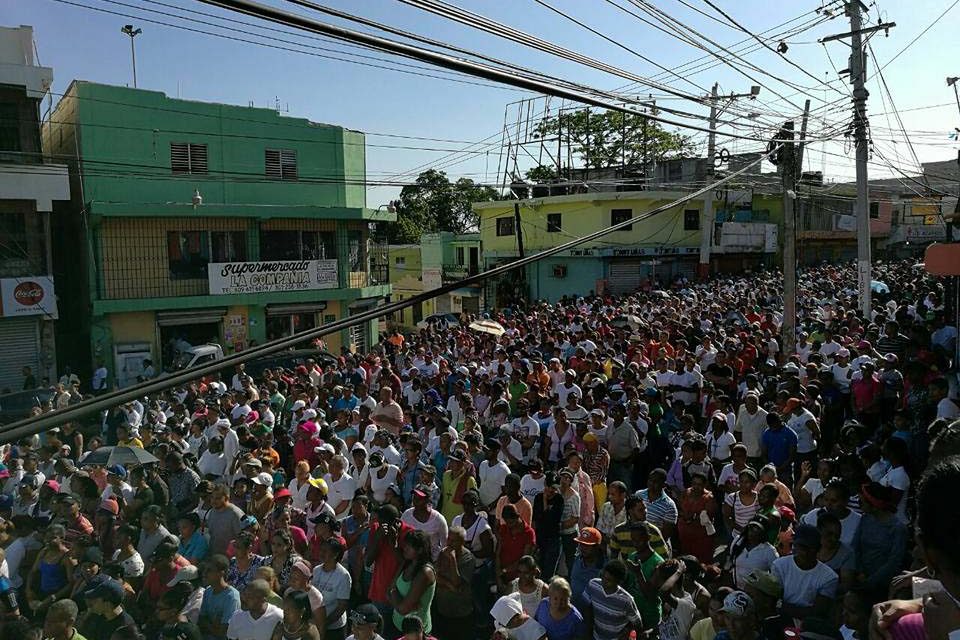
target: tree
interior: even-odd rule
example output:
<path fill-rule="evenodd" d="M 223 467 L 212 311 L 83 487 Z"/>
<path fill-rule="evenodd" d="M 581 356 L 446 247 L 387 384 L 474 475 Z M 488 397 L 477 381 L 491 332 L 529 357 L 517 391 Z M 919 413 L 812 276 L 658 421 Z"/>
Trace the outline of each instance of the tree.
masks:
<path fill-rule="evenodd" d="M 478 228 L 479 217 L 472 211 L 472 203 L 499 199 L 499 193 L 492 187 L 480 185 L 469 179 L 461 178 L 451 183 L 445 172 L 429 168 L 418 176 L 414 185 L 403 186 L 397 206 L 397 223 L 386 225 L 386 237 L 389 242 L 397 244 L 418 243 L 422 234 L 444 231 L 465 233 Z"/>
<path fill-rule="evenodd" d="M 561 136 L 565 143 L 568 139 L 574 153 L 580 158 L 587 169 L 617 166 L 643 166 L 644 160 L 648 162 L 673 157 L 681 157 L 693 151 L 693 145 L 689 138 L 681 134 L 664 130 L 660 124 L 639 114 L 628 114 L 618 111 L 593 112 L 589 108 L 562 113 L 558 116 L 544 119 L 537 125 L 534 136 L 538 138 Z"/>

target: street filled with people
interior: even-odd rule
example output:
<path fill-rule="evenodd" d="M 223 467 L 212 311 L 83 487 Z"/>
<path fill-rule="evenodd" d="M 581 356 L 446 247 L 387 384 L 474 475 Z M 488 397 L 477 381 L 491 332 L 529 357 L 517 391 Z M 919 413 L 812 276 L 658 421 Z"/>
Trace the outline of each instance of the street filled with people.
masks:
<path fill-rule="evenodd" d="M 204 378 L 15 443 L 5 451 L 0 480 L 0 640 L 43 638 L 58 640 L 342 640 L 425 639 L 608 640 L 954 639 L 960 624 L 960 503 L 960 406 L 956 398 L 956 328 L 946 307 L 946 284 L 908 261 L 874 264 L 878 288 L 869 317 L 860 315 L 854 264 L 820 265 L 799 271 L 795 350 L 784 345 L 782 278 L 772 271 L 717 276 L 705 282 L 648 282 L 632 295 L 586 295 L 510 307 L 413 332 L 388 331 L 370 353 L 343 352 L 335 365 L 315 362 L 249 376 L 243 368 Z M 90 382 L 70 377 L 67 385 L 91 391 Z"/>

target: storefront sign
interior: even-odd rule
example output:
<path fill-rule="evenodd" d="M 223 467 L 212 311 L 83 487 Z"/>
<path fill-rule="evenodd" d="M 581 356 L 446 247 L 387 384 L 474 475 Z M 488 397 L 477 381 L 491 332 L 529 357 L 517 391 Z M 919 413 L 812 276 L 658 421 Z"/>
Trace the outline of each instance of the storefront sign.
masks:
<path fill-rule="evenodd" d="M 208 264 L 208 276 L 210 295 L 216 295 L 312 290 L 338 288 L 337 260 L 304 260 L 302 261 L 276 261 L 213 263 Z"/>
<path fill-rule="evenodd" d="M 44 315 L 56 320 L 58 313 L 53 278 L 48 276 L 23 276 L 25 277 L 0 279 L 0 316 L 7 317 L 13 317 L 35 315 Z"/>

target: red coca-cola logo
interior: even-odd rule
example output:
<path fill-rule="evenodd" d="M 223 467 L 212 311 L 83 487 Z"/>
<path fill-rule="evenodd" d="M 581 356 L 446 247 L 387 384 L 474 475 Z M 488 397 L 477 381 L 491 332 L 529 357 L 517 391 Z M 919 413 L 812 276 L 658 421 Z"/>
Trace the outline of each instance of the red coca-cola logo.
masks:
<path fill-rule="evenodd" d="M 32 281 L 26 281 L 17 285 L 14 290 L 14 298 L 20 304 L 26 306 L 32 306 L 40 303 L 44 296 L 44 291 L 41 285 Z"/>

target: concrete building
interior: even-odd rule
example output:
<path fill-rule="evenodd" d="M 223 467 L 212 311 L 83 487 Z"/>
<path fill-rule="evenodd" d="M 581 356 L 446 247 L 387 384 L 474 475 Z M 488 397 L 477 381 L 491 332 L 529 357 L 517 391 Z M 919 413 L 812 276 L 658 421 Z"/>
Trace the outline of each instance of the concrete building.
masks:
<path fill-rule="evenodd" d="M 533 299 L 556 300 L 563 296 L 602 291 L 625 293 L 658 283 L 668 283 L 677 276 L 694 277 L 697 268 L 701 233 L 700 221 L 703 199 L 661 213 L 597 240 L 530 265 L 525 272 L 525 283 L 515 274 L 488 281 L 484 299 L 487 309 L 508 304 L 519 292 Z M 621 192 L 612 190 L 520 200 L 520 217 L 525 253 L 535 253 L 643 213 L 683 197 L 684 191 L 656 190 Z M 722 272 L 737 272 L 771 263 L 779 247 L 778 227 L 782 224 L 782 198 L 778 195 L 765 195 L 748 190 L 729 189 L 715 198 L 716 225 L 711 253 L 711 270 Z M 516 260 L 518 253 L 513 201 L 476 203 L 474 207 L 480 216 L 480 234 L 484 269 Z"/>
<path fill-rule="evenodd" d="M 480 233 L 455 234 L 449 231 L 422 235 L 420 244 L 394 245 L 389 246 L 390 281 L 393 288 L 393 300 L 402 300 L 443 285 L 452 283 L 478 273 L 480 269 Z M 482 307 L 483 286 L 475 285 L 461 288 L 413 306 L 394 315 L 393 324 L 402 329 L 412 329 L 424 318 L 434 313 L 458 313 L 478 314 Z"/>
<path fill-rule="evenodd" d="M 44 132 L 49 147 L 74 157 L 72 200 L 57 229 L 55 268 L 71 293 L 61 310 L 73 320 L 60 330 L 62 357 L 76 368 L 88 369 L 102 359 L 120 387 L 135 379 L 144 356 L 165 365 L 172 359 L 175 342 L 218 342 L 228 353 L 355 314 L 380 304 L 390 294 L 384 252 L 370 243 L 369 223 L 395 221 L 395 214 L 365 206 L 365 145 L 363 133 L 280 115 L 273 110 L 171 99 L 164 93 L 73 81 Z M 327 347 L 336 353 L 341 347 L 362 350 L 378 338 L 376 321 L 327 338 Z"/>
<path fill-rule="evenodd" d="M 34 56 L 33 29 L 27 25 L 16 28 L 0 27 L 0 342 L 3 346 L 3 354 L 0 358 L 0 392 L 24 388 L 23 367 L 30 367 L 38 385 L 46 378 L 57 380 L 55 324 L 59 314 L 57 297 L 62 292 L 54 286 L 51 244 L 51 215 L 56 202 L 69 200 L 70 193 L 67 167 L 44 157 L 41 142 L 40 112 L 41 102 L 47 95 L 53 79 L 52 69 L 38 65 Z"/>

